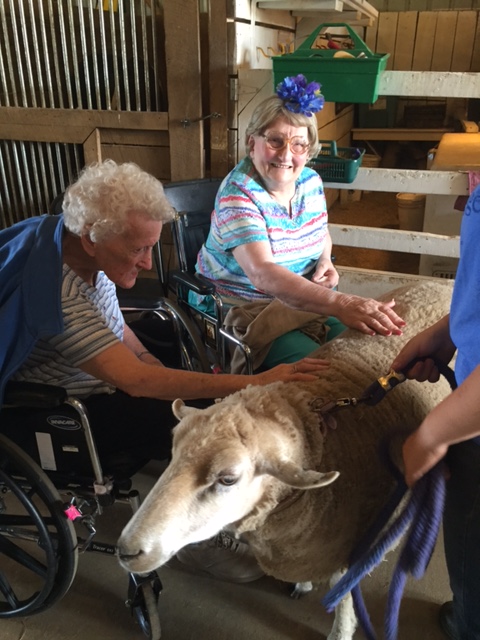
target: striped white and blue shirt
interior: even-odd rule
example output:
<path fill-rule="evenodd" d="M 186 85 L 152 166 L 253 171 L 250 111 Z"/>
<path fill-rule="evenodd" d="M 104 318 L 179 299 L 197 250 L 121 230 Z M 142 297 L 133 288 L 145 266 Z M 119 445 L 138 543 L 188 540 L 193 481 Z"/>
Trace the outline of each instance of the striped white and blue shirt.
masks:
<path fill-rule="evenodd" d="M 291 203 L 291 214 L 285 207 L 274 200 L 265 188 L 250 158 L 246 156 L 225 179 L 219 189 L 212 215 L 209 236 L 199 252 L 196 267 L 197 271 L 215 282 L 217 290 L 228 304 L 237 304 L 241 301 L 265 300 L 271 297 L 255 288 L 233 256 L 232 249 L 243 244 L 260 241 L 269 242 L 275 262 L 300 275 L 305 275 L 312 269 L 323 252 L 328 231 L 328 217 L 322 181 L 316 172 L 305 167 L 296 182 L 296 191 Z"/>
<path fill-rule="evenodd" d="M 38 341 L 28 358 L 12 378 L 17 380 L 56 385 L 66 388 L 69 395 L 85 397 L 93 393 L 111 393 L 116 390 L 113 386 L 82 371 L 79 366 L 123 339 L 124 319 L 119 307 L 115 285 L 103 272 L 98 272 L 94 287 L 89 285 L 64 263 L 63 268 L 62 301 L 64 333 L 53 336 L 46 336 Z"/>

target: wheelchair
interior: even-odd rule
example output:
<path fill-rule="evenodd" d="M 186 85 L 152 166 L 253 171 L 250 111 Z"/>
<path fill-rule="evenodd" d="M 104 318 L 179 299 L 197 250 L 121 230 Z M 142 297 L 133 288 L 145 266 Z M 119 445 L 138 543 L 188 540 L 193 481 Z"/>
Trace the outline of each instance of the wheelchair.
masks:
<path fill-rule="evenodd" d="M 131 476 L 139 470 L 145 461 L 131 460 L 128 470 L 124 462 L 118 470 L 113 466 L 104 470 L 99 460 L 85 407 L 79 399 L 67 396 L 66 391 L 60 387 L 20 382 L 8 382 L 1 411 L 0 464 L 0 619 L 35 615 L 53 606 L 66 594 L 74 579 L 80 554 L 89 551 L 115 556 L 115 546 L 95 539 L 97 517 L 117 502 L 129 503 L 134 513 L 140 505 L 139 493 L 132 487 Z M 126 602 L 144 634 L 151 640 L 157 640 L 161 635 L 158 601 L 162 588 L 160 579 L 155 571 L 143 576 L 129 574 Z"/>
<path fill-rule="evenodd" d="M 166 196 L 176 213 L 172 226 L 172 234 L 179 268 L 170 271 L 168 275 L 168 288 L 173 291 L 179 308 L 191 322 L 190 326 L 195 326 L 198 338 L 205 347 L 210 368 L 215 373 L 228 372 L 230 355 L 235 348 L 239 348 L 245 360 L 247 374 L 253 374 L 253 359 L 249 346 L 240 340 L 224 327 L 225 306 L 212 281 L 195 272 L 195 266 L 199 250 L 206 239 L 210 228 L 211 214 L 214 207 L 215 198 L 222 179 L 202 179 L 165 184 L 164 188 Z M 214 302 L 215 313 L 211 314 L 198 309 L 189 302 L 189 291 L 202 295 L 211 297 Z"/>
<path fill-rule="evenodd" d="M 96 519 L 117 502 L 129 504 L 134 513 L 140 505 L 139 493 L 132 486 L 132 477 L 148 461 L 122 456 L 100 461 L 85 405 L 77 398 L 68 396 L 63 388 L 48 385 L 9 381 L 6 386 L 0 417 L 0 619 L 35 615 L 55 605 L 68 591 L 74 579 L 80 554 L 90 551 L 116 556 L 116 546 L 96 539 Z M 128 323 L 150 351 L 159 355 L 167 366 L 191 369 L 198 368 L 202 363 L 192 361 L 190 346 L 193 340 L 201 352 L 202 346 L 181 309 L 161 296 L 152 297 L 144 291 L 120 299 L 122 310 L 126 316 L 133 314 Z M 145 636 L 152 640 L 156 640 L 162 636 L 157 602 L 163 586 L 155 571 L 145 575 L 128 574 L 126 602 Z M 141 335 L 145 319 L 157 323 L 169 323 L 170 333 L 163 341 L 152 339 L 152 332 Z M 166 333 L 160 327 L 153 334 L 162 336 Z"/>

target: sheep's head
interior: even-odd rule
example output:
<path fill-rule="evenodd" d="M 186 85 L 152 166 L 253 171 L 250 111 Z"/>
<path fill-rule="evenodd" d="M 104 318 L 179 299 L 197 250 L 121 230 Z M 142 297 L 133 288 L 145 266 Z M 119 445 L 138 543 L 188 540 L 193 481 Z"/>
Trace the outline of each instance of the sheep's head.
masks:
<path fill-rule="evenodd" d="M 215 435 L 213 442 L 219 442 L 223 436 L 243 443 L 238 452 L 239 456 L 238 461 L 248 459 L 248 468 L 253 464 L 255 476 L 269 475 L 292 487 L 302 489 L 314 489 L 330 484 L 339 476 L 337 472 L 322 473 L 317 471 L 303 469 L 298 463 L 298 445 L 304 446 L 294 429 L 285 434 L 285 429 L 278 431 L 277 415 L 269 416 L 253 409 L 244 403 L 224 406 L 223 416 L 220 420 L 220 412 L 215 416 L 213 432 L 209 436 Z M 189 417 L 195 420 L 203 411 L 185 405 L 182 400 L 177 399 L 172 405 L 173 413 L 180 421 Z M 233 418 L 233 431 L 226 432 L 226 422 Z M 180 425 L 175 429 L 174 450 L 178 444 L 176 433 L 180 437 Z M 231 487 L 240 480 L 239 476 L 235 479 L 231 473 L 229 477 Z M 183 435 L 187 430 L 189 441 L 191 437 L 190 428 L 184 425 Z M 212 456 L 212 463 L 222 460 L 222 456 Z M 283 421 L 288 420 L 289 416 L 282 412 Z M 291 440 L 295 440 L 296 447 Z M 243 466 L 240 462 L 239 469 Z"/>
<path fill-rule="evenodd" d="M 331 483 L 339 476 L 337 472 L 323 473 L 313 470 L 304 470 L 295 458 L 302 444 L 300 435 L 293 430 L 278 429 L 273 418 L 250 408 L 243 402 L 221 402 L 203 410 L 185 406 L 181 399 L 173 402 L 173 412 L 180 421 L 174 430 L 172 460 L 164 473 L 124 530 L 118 544 L 120 561 L 129 571 L 146 572 L 163 564 L 183 546 L 209 538 L 222 529 L 238 521 L 267 503 L 265 495 L 271 496 L 274 479 L 295 488 L 310 489 L 321 487 Z"/>

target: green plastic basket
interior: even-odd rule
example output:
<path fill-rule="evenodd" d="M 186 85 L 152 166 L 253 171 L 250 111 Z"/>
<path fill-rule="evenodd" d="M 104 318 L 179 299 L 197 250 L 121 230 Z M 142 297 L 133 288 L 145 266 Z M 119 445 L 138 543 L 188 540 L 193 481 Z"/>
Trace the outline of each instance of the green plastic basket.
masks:
<path fill-rule="evenodd" d="M 365 149 L 356 147 L 337 147 L 336 141 L 321 141 L 322 147 L 319 155 L 309 161 L 308 166 L 316 171 L 320 176 L 324 182 L 341 183 L 349 183 L 353 182 L 361 165 Z"/>
<path fill-rule="evenodd" d="M 372 52 L 359 36 L 347 23 L 325 23 L 318 26 L 315 30 L 293 53 L 272 57 L 274 88 L 288 76 L 305 75 L 309 82 L 315 81 L 320 83 L 322 93 L 327 102 L 372 103 L 377 100 L 380 75 L 385 70 L 389 54 L 379 54 Z M 340 27 L 347 33 L 353 48 L 346 50 L 354 58 L 335 58 L 336 49 L 317 48 L 318 39 L 332 27 Z"/>

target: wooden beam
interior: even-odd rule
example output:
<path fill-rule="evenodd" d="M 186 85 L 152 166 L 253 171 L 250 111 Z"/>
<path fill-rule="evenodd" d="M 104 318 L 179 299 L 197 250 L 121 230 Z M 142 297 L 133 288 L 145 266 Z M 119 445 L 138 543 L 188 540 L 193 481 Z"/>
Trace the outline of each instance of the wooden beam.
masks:
<path fill-rule="evenodd" d="M 164 0 L 163 4 L 165 37 L 165 51 L 167 74 L 167 90 L 169 105 L 169 118 L 171 173 L 171 181 L 176 181 L 200 178 L 204 177 L 204 144 L 203 127 L 202 112 L 199 12 L 198 0 Z"/>
<path fill-rule="evenodd" d="M 363 269 L 339 265 L 336 264 L 336 268 L 340 276 L 339 287 L 339 291 L 367 297 L 377 297 L 395 288 L 409 284 L 414 284 L 420 281 L 432 281 L 434 278 L 426 276 L 383 271 L 379 270 Z"/>
<path fill-rule="evenodd" d="M 23 124 L 29 121 L 38 126 L 54 125 L 59 126 L 74 126 L 81 127 L 85 126 L 117 129 L 122 128 L 135 129 L 168 130 L 168 113 L 162 112 L 119 111 L 72 109 L 55 109 L 12 107 L 1 107 L 0 112 L 0 124 Z"/>
<path fill-rule="evenodd" d="M 355 10 L 360 11 L 364 15 L 371 18 L 376 19 L 378 18 L 378 10 L 376 9 L 369 3 L 365 0 L 343 0 L 344 4 Z"/>
<path fill-rule="evenodd" d="M 338 12 L 342 14 L 338 16 L 338 21 L 345 22 L 342 12 L 348 7 L 346 13 L 358 12 L 363 16 L 370 20 L 375 20 L 378 16 L 378 11 L 369 3 L 365 0 L 259 0 L 258 7 L 262 9 L 272 8 L 277 9 L 290 10 L 295 17 L 306 11 L 310 15 L 314 14 L 322 18 L 323 12 Z"/>
<path fill-rule="evenodd" d="M 405 71 L 387 71 L 381 73 L 379 79 L 378 94 L 382 96 L 389 96 L 389 95 L 406 97 L 408 96 L 442 98 L 449 98 L 453 96 L 459 96 L 467 98 L 480 98 L 480 73 L 463 72 Z"/>
<path fill-rule="evenodd" d="M 291 14 L 296 17 L 318 18 L 318 25 L 321 22 L 348 22 L 349 24 L 353 21 L 359 21 L 362 15 L 356 11 L 344 11 L 341 9 L 336 11 L 322 10 L 316 9 L 318 10 L 313 11 L 293 9 Z"/>
<path fill-rule="evenodd" d="M 358 140 L 411 141 L 439 141 L 445 133 L 448 133 L 454 130 L 445 128 L 437 129 L 396 128 L 356 128 L 352 130 L 352 140 Z"/>
<path fill-rule="evenodd" d="M 439 256 L 451 258 L 458 258 L 460 254 L 460 247 L 459 236 L 447 236 L 416 231 L 347 225 L 329 223 L 329 230 L 332 238 L 333 244 L 338 246 L 357 247 L 368 249 L 383 250 L 417 254 Z"/>
<path fill-rule="evenodd" d="M 318 23 L 322 22 L 326 23 L 333 22 L 339 22 L 346 23 L 352 26 L 363 26 L 367 27 L 372 26 L 374 19 L 366 17 L 362 19 L 359 12 L 349 11 L 326 12 L 322 11 L 302 11 L 292 10 L 292 16 L 300 18 L 316 18 Z"/>
<path fill-rule="evenodd" d="M 352 183 L 324 183 L 325 188 L 389 192 L 417 193 L 454 196 L 463 195 L 469 196 L 469 185 L 468 172 L 453 171 L 415 170 L 372 168 L 360 168 L 355 179 Z"/>
<path fill-rule="evenodd" d="M 341 11 L 343 10 L 343 1 L 339 0 L 261 0 L 257 3 L 259 8 L 264 9 L 304 10 L 320 12 L 324 10 Z"/>
<path fill-rule="evenodd" d="M 86 140 L 83 145 L 84 155 L 84 161 L 86 165 L 102 161 L 101 137 L 101 133 L 99 129 L 95 129 Z"/>
<path fill-rule="evenodd" d="M 138 130 L 120 129 L 101 129 L 101 134 L 102 144 L 120 144 L 125 146 L 132 145 L 140 145 L 148 147 L 169 147 L 169 136 L 167 131 Z"/>
<path fill-rule="evenodd" d="M 0 112 L 0 139 L 13 140 L 83 144 L 95 129 L 116 129 L 145 130 L 156 131 L 161 130 L 168 131 L 168 114 L 164 112 L 148 112 L 102 111 L 75 109 L 54 109 L 11 107 L 1 107 Z"/>
<path fill-rule="evenodd" d="M 228 171 L 228 109 L 229 83 L 228 72 L 226 3 L 210 0 L 208 16 L 209 70 L 209 111 L 220 115 L 210 120 L 210 157 L 211 177 L 224 177 Z"/>

